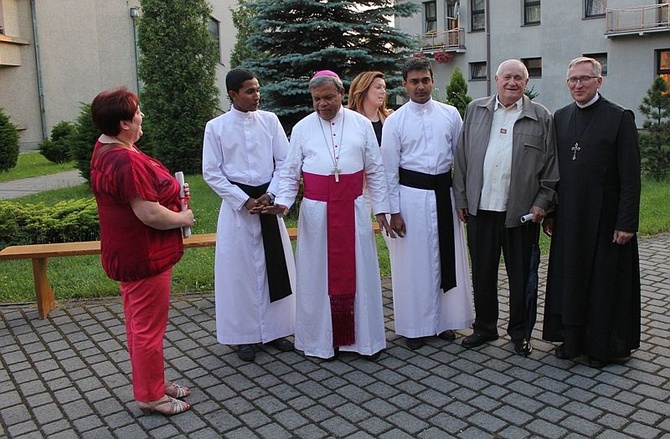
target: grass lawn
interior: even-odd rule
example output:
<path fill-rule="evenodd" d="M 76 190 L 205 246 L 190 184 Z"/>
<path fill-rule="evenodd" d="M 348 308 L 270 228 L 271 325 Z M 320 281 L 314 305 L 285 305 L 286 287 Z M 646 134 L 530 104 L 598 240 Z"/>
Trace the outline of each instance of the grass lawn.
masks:
<path fill-rule="evenodd" d="M 100 297 L 118 294 L 118 284 L 108 279 L 101 268 L 99 256 L 81 256 L 83 257 L 55 258 L 49 261 L 49 278 L 58 300 Z M 173 274 L 173 293 L 178 294 L 188 292 L 204 292 L 213 291 L 214 248 L 188 249 L 180 262 L 175 266 Z M 643 184 L 640 225 L 640 235 L 649 235 L 670 231 L 670 182 L 656 182 L 644 180 Z M 34 290 L 32 272 L 32 264 L 30 260 L 0 261 L 0 303 L 15 302 L 34 302 Z M 215 233 L 220 199 L 209 188 L 199 174 L 185 178 L 190 183 L 192 194 L 191 205 L 197 220 L 192 233 Z M 60 189 L 11 200 L 25 204 L 43 203 L 49 205 L 65 200 L 92 196 L 86 184 L 71 188 Z M 377 236 L 381 275 L 385 276 L 390 274 L 388 252 L 381 236 Z M 548 255 L 549 239 L 541 233 L 541 246 L 543 255 Z M 296 225 L 294 221 L 287 221 L 287 226 L 292 227 Z M 47 166 L 41 166 L 42 170 L 53 169 Z"/>
<path fill-rule="evenodd" d="M 6 172 L 0 172 L 0 182 L 10 181 L 25 178 L 52 174 L 76 169 L 75 162 L 73 161 L 61 164 L 57 164 L 50 162 L 37 151 L 24 152 L 19 154 L 16 167 Z"/>

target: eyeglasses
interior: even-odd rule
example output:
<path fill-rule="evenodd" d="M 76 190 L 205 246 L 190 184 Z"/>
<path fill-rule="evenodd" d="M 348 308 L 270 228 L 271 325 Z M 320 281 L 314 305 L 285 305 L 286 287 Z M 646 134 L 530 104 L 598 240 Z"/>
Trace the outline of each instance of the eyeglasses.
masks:
<path fill-rule="evenodd" d="M 582 84 L 586 84 L 590 82 L 592 79 L 596 79 L 598 77 L 596 76 L 581 76 L 577 77 L 571 77 L 567 79 L 567 82 L 571 85 L 576 85 L 578 82 Z"/>

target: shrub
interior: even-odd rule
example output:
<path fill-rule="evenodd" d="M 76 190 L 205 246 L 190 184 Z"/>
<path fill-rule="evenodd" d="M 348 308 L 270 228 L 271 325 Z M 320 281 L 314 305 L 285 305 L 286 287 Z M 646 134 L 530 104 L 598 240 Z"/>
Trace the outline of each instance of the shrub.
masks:
<path fill-rule="evenodd" d="M 63 201 L 51 206 L 46 206 L 42 203 L 23 205 L 15 202 L 7 201 L 0 202 L 0 249 L 10 245 L 18 245 L 99 240 L 99 221 L 95 199 L 91 198 Z"/>
<path fill-rule="evenodd" d="M 15 167 L 17 163 L 19 151 L 19 139 L 16 125 L 13 124 L 5 113 L 3 109 L 0 109 L 0 172 L 9 170 Z"/>
<path fill-rule="evenodd" d="M 639 109 L 646 117 L 644 123 L 645 133 L 639 136 L 642 173 L 658 181 L 664 180 L 670 172 L 670 95 L 668 85 L 663 77 L 657 76 L 648 90 Z"/>
<path fill-rule="evenodd" d="M 76 161 L 76 165 L 82 175 L 85 179 L 90 181 L 90 162 L 94 146 L 100 134 L 93 124 L 92 118 L 90 112 L 90 104 L 83 104 L 80 113 L 75 123 L 76 127 L 76 132 L 72 134 L 71 139 L 70 151 L 72 159 Z"/>
<path fill-rule="evenodd" d="M 468 104 L 472 101 L 472 97 L 467 94 L 468 88 L 464 77 L 460 69 L 456 67 L 446 88 L 446 96 L 445 103 L 452 105 L 457 108 L 462 118 L 465 113 Z"/>
<path fill-rule="evenodd" d="M 55 163 L 64 163 L 71 160 L 71 143 L 72 135 L 76 132 L 77 128 L 74 123 L 66 121 L 61 121 L 52 128 L 51 135 L 51 139 L 46 139 L 39 144 L 40 153 L 48 160 Z"/>

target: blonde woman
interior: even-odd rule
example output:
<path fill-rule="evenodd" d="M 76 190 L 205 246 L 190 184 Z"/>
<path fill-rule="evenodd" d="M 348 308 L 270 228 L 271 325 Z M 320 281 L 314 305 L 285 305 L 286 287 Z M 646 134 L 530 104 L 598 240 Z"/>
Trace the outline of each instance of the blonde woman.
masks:
<path fill-rule="evenodd" d="M 382 126 L 385 120 L 392 111 L 386 108 L 386 90 L 385 75 L 379 71 L 367 71 L 361 73 L 354 78 L 351 84 L 348 99 L 348 108 L 366 116 L 372 123 L 378 143 L 381 147 Z"/>

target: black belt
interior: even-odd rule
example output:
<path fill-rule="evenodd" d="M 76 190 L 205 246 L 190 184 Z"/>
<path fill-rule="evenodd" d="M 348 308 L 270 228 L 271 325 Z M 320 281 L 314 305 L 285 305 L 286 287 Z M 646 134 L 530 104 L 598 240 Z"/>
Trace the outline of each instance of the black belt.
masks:
<path fill-rule="evenodd" d="M 455 249 L 452 206 L 451 202 L 450 189 L 452 185 L 451 172 L 436 175 L 426 174 L 401 168 L 399 168 L 399 183 L 404 186 L 427 190 L 434 190 L 436 198 L 437 216 L 441 269 L 441 284 L 440 286 L 445 293 L 456 286 Z"/>
<path fill-rule="evenodd" d="M 277 218 L 275 215 L 259 214 L 265 257 L 266 269 L 271 303 L 272 302 L 282 299 L 292 294 L 288 271 Z M 230 182 L 244 191 L 249 197 L 258 198 L 267 192 L 269 182 L 260 186 L 251 186 L 231 181 Z"/>

